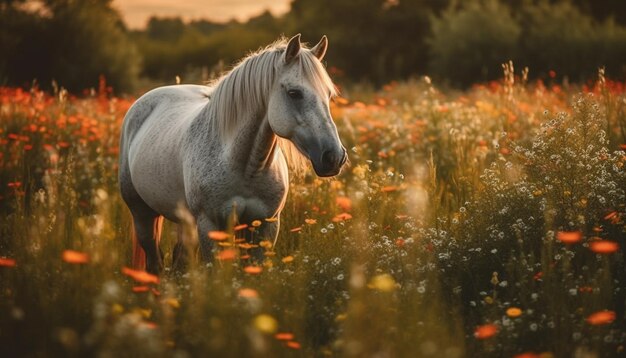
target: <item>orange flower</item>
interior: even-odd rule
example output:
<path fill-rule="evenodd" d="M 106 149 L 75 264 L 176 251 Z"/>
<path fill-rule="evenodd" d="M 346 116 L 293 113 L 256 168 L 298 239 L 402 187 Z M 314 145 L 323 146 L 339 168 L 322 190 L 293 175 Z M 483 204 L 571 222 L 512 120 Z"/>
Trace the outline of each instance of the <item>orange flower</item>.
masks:
<path fill-rule="evenodd" d="M 244 272 L 249 273 L 247 274 L 255 275 L 260 274 L 263 270 L 264 269 L 260 266 L 248 266 L 244 267 Z"/>
<path fill-rule="evenodd" d="M 603 310 L 605 311 L 599 311 L 592 314 L 588 316 L 586 320 L 589 324 L 594 325 L 603 325 L 608 324 L 614 321 L 616 317 L 616 313 L 613 311 Z"/>
<path fill-rule="evenodd" d="M 350 198 L 344 196 L 340 196 L 336 198 L 336 203 L 342 210 L 346 211 L 350 211 L 352 208 L 352 202 Z"/>
<path fill-rule="evenodd" d="M 238 225 L 234 227 L 234 231 L 237 231 L 245 229 L 248 227 L 248 224 L 242 224 Z"/>
<path fill-rule="evenodd" d="M 286 344 L 288 348 L 296 349 L 296 350 L 301 348 L 301 344 L 295 341 L 288 341 Z"/>
<path fill-rule="evenodd" d="M 590 250 L 596 253 L 601 254 L 608 254 L 616 252 L 619 248 L 619 247 L 618 243 L 612 241 L 602 240 L 598 240 L 600 241 L 595 241 L 590 243 Z"/>
<path fill-rule="evenodd" d="M 16 262 L 14 259 L 4 258 L 0 258 L 0 267 L 12 267 L 16 266 Z"/>
<path fill-rule="evenodd" d="M 609 213 L 603 218 L 606 220 L 610 220 L 614 219 L 618 216 L 618 212 L 617 211 L 613 211 Z"/>
<path fill-rule="evenodd" d="M 305 219 L 305 223 L 309 225 L 312 225 L 317 223 L 317 220 L 315 219 L 307 219 L 309 218 Z"/>
<path fill-rule="evenodd" d="M 557 232 L 557 239 L 562 242 L 567 244 L 571 244 L 576 243 L 582 240 L 582 233 L 579 231 L 561 231 Z"/>
<path fill-rule="evenodd" d="M 283 260 L 280 260 L 284 263 L 289 263 L 293 261 L 294 259 L 294 257 L 292 256 L 287 256 L 281 259 Z"/>
<path fill-rule="evenodd" d="M 139 270 L 135 270 L 127 267 L 123 267 L 122 269 L 122 273 L 132 278 L 138 282 L 143 283 L 153 283 L 158 284 L 160 279 L 156 276 L 145 271 Z"/>
<path fill-rule="evenodd" d="M 519 308 L 515 307 L 511 307 L 506 310 L 506 314 L 510 317 L 513 318 L 518 317 L 522 314 L 522 310 Z"/>
<path fill-rule="evenodd" d="M 217 258 L 222 261 L 226 261 L 233 260 L 236 258 L 237 254 L 236 250 L 231 249 L 227 249 L 218 253 Z"/>
<path fill-rule="evenodd" d="M 275 334 L 275 338 L 278 340 L 291 341 L 294 337 L 295 336 L 291 333 L 284 332 L 280 332 Z"/>
<path fill-rule="evenodd" d="M 400 189 L 396 186 L 385 186 L 380 190 L 385 193 L 392 192 L 399 190 Z"/>
<path fill-rule="evenodd" d="M 213 240 L 218 241 L 223 241 L 229 238 L 231 235 L 223 231 L 211 231 L 208 233 L 208 237 Z"/>
<path fill-rule="evenodd" d="M 496 325 L 492 324 L 484 324 L 486 325 L 478 326 L 476 329 L 474 333 L 475 338 L 480 339 L 487 339 L 492 337 L 496 335 L 498 331 L 498 327 Z"/>
<path fill-rule="evenodd" d="M 302 227 L 297 227 L 290 229 L 290 232 L 298 232 L 302 230 Z"/>
<path fill-rule="evenodd" d="M 541 356 L 537 354 L 532 352 L 526 352 L 524 353 L 518 354 L 513 357 L 516 358 L 538 358 Z"/>
<path fill-rule="evenodd" d="M 139 285 L 141 286 L 136 286 L 132 287 L 132 291 L 135 293 L 141 293 L 149 291 L 149 287 L 144 285 Z"/>
<path fill-rule="evenodd" d="M 88 254 L 72 250 L 64 250 L 62 254 L 62 260 L 68 263 L 75 264 L 85 264 L 89 262 L 89 256 Z"/>
<path fill-rule="evenodd" d="M 348 213 L 342 213 L 337 215 L 331 220 L 334 222 L 339 222 L 347 220 L 352 219 L 352 215 Z"/>
<path fill-rule="evenodd" d="M 156 323 L 148 321 L 143 321 L 141 322 L 140 323 L 140 327 L 147 329 L 154 329 L 158 328 L 158 325 Z"/>
<path fill-rule="evenodd" d="M 250 299 L 253 298 L 258 298 L 259 296 L 258 292 L 255 290 L 251 288 L 243 288 L 239 290 L 238 295 L 239 297 L 244 298 Z"/>

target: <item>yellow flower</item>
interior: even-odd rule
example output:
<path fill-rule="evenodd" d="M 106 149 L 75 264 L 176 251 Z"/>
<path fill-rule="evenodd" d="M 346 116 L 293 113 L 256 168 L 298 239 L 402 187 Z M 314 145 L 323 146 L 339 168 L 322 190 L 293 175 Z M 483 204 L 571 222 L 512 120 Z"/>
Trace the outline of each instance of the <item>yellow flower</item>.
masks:
<path fill-rule="evenodd" d="M 382 292 L 393 292 L 396 288 L 396 283 L 392 276 L 388 274 L 380 274 L 372 278 L 370 282 L 369 287 Z"/>
<path fill-rule="evenodd" d="M 267 334 L 271 334 L 277 331 L 278 325 L 277 321 L 271 316 L 266 314 L 261 314 L 254 318 L 253 324 L 256 329 L 263 333 Z"/>

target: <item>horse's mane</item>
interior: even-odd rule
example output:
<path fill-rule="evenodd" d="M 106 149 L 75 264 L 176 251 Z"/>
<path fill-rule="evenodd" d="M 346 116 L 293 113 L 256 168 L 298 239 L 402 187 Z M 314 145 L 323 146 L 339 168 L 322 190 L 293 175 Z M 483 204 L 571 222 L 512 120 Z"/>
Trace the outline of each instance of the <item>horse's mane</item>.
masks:
<path fill-rule="evenodd" d="M 261 108 L 265 109 L 268 100 L 268 96 L 276 78 L 278 69 L 282 62 L 287 43 L 287 38 L 281 38 L 270 45 L 246 56 L 229 72 L 210 84 L 214 89 L 211 95 L 211 105 L 209 111 L 210 124 L 213 131 L 224 144 L 230 144 L 235 137 L 243 121 L 248 120 L 244 115 Z M 322 64 L 307 48 L 303 46 L 298 56 L 299 69 L 304 78 L 310 81 L 316 89 L 325 95 L 330 93 L 332 97 L 336 95 L 336 89 Z M 306 167 L 307 161 L 291 142 L 279 137 L 278 144 L 291 167 L 300 171 Z"/>

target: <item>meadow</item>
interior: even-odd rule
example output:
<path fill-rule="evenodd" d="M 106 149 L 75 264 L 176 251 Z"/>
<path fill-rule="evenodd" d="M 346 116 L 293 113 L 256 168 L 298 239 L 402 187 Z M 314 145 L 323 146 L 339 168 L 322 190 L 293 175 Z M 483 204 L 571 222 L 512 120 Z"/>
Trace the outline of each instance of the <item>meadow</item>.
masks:
<path fill-rule="evenodd" d="M 600 72 L 598 79 L 583 86 L 567 85 L 550 80 L 530 82 L 509 63 L 503 79 L 461 91 L 440 90 L 428 77 L 385 85 L 379 92 L 345 88 L 330 108 L 350 157 L 350 166 L 337 178 L 320 180 L 311 172 L 293 177 L 277 243 L 262 242 L 266 259 L 261 265 L 249 262 L 250 245 L 238 239 L 239 233 L 263 225 L 265 218 L 235 227 L 230 232 L 215 236 L 215 260 L 207 266 L 194 259 L 182 275 L 170 269 L 177 227 L 167 222 L 164 228 L 165 273 L 159 278 L 131 267 L 130 216 L 119 195 L 116 182 L 119 128 L 133 98 L 116 98 L 102 81 L 100 89 L 76 97 L 61 89 L 48 93 L 36 89 L 0 88 L 0 345 L 3 356 L 196 356 L 243 357 L 308 356 L 373 357 L 607 357 L 626 355 L 626 205 L 626 86 L 609 80 Z M 188 249 L 193 252 L 193 224 L 189 221 L 181 228 L 191 238 Z"/>

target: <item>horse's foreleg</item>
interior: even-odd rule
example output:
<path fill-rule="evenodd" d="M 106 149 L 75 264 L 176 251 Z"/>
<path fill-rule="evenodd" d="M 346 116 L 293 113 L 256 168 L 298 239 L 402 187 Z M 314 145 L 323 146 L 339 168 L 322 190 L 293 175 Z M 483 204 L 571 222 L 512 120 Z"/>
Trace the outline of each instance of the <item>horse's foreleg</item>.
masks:
<path fill-rule="evenodd" d="M 177 236 L 177 242 L 174 247 L 173 252 L 173 262 L 172 266 L 173 271 L 178 273 L 182 273 L 186 271 L 188 265 L 189 253 L 190 248 L 188 248 L 190 239 L 185 236 L 185 230 L 182 223 L 178 225 Z"/>
<path fill-rule="evenodd" d="M 133 221 L 135 230 L 136 238 L 143 249 L 146 257 L 146 270 L 153 274 L 159 274 L 163 268 L 163 264 L 159 248 L 159 244 L 163 220 L 163 216 L 143 215 L 133 213 Z"/>
<path fill-rule="evenodd" d="M 206 263 L 212 262 L 213 258 L 212 247 L 213 249 L 213 244 L 211 240 L 208 236 L 209 232 L 218 230 L 218 227 L 209 219 L 205 216 L 199 216 L 197 219 L 198 241 L 199 241 L 200 250 L 202 261 Z"/>

